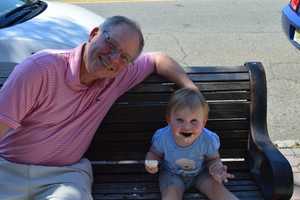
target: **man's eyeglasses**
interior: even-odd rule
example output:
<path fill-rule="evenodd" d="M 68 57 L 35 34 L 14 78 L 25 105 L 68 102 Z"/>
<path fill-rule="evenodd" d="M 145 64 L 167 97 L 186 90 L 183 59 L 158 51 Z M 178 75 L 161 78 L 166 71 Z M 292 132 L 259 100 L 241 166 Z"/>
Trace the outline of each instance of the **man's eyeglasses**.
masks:
<path fill-rule="evenodd" d="M 119 48 L 118 42 L 116 41 L 110 36 L 108 31 L 103 31 L 102 34 L 104 35 L 104 39 L 106 43 L 107 46 L 109 47 L 111 55 L 112 54 L 119 54 L 120 56 L 120 58 L 123 64 L 132 64 L 133 60 L 129 55 L 123 52 Z"/>

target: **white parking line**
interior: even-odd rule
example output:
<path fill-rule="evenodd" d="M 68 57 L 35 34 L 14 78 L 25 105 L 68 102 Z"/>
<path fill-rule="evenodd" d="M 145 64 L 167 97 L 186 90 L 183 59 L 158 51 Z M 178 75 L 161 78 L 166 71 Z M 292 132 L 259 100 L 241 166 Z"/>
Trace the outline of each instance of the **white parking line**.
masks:
<path fill-rule="evenodd" d="M 63 0 L 64 2 L 76 4 L 79 3 L 77 4 L 84 3 L 90 3 L 88 4 L 93 3 L 123 3 L 140 2 L 162 2 L 173 1 L 177 1 L 175 0 Z"/>

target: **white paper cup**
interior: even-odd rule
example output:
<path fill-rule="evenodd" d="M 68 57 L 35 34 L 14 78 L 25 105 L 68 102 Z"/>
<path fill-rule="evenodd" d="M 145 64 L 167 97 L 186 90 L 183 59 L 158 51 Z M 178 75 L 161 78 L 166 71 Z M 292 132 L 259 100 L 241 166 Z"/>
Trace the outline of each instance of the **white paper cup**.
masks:
<path fill-rule="evenodd" d="M 145 165 L 150 168 L 154 168 L 158 166 L 158 161 L 156 160 L 145 160 Z"/>

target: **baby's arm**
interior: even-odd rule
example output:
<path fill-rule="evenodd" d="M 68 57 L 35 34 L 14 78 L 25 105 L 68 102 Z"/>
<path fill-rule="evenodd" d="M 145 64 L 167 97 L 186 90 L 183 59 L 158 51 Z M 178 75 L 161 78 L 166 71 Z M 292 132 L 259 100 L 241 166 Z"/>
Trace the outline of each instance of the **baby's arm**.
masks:
<path fill-rule="evenodd" d="M 154 174 L 158 172 L 159 168 L 158 169 L 158 164 L 159 162 L 162 158 L 155 153 L 150 149 L 150 151 L 147 152 L 145 160 L 145 167 L 146 171 L 152 174 Z"/>
<path fill-rule="evenodd" d="M 209 157 L 207 157 L 206 164 L 207 162 L 207 167 L 211 176 L 218 182 L 220 183 L 224 182 L 228 182 L 228 178 L 234 178 L 234 175 L 227 172 L 227 166 L 223 164 L 219 156 L 219 154 L 217 154 L 217 155 Z"/>

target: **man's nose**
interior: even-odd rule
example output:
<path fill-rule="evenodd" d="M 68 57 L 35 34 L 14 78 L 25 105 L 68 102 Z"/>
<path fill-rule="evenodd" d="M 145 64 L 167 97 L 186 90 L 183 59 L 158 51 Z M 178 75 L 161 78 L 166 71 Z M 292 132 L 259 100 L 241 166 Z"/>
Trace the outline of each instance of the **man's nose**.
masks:
<path fill-rule="evenodd" d="M 112 63 L 116 63 L 120 62 L 121 54 L 121 53 L 117 51 L 112 51 L 114 52 L 111 52 L 109 56 Z"/>
<path fill-rule="evenodd" d="M 111 71 L 116 71 L 121 67 L 120 64 L 121 66 L 120 59 L 120 53 L 116 52 L 113 52 L 108 55 L 106 56 L 108 56 L 109 64 L 112 68 Z"/>

